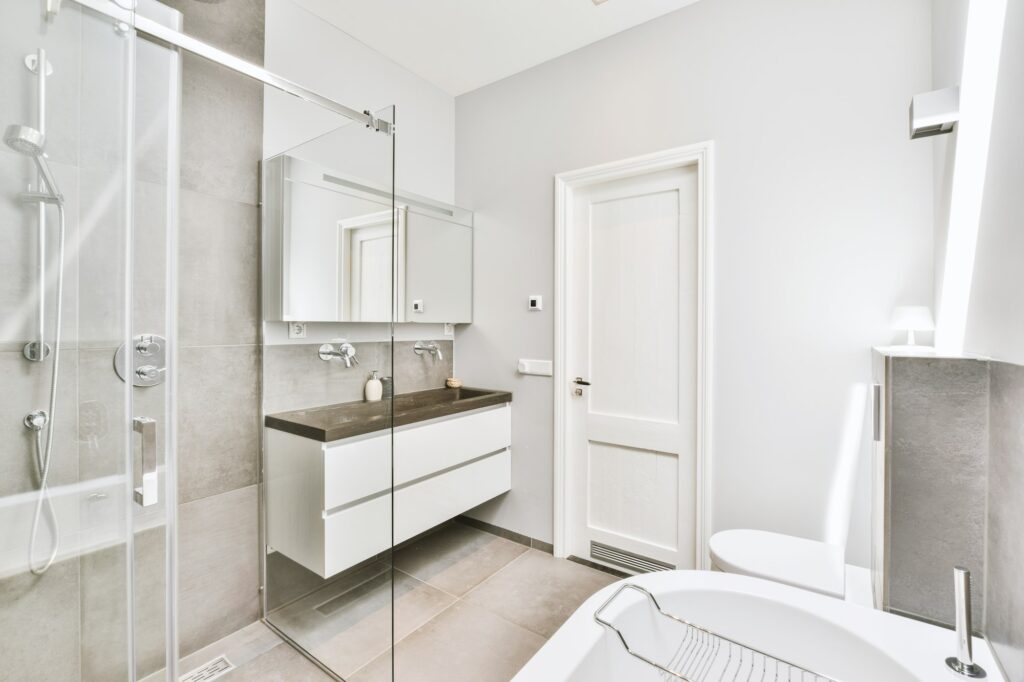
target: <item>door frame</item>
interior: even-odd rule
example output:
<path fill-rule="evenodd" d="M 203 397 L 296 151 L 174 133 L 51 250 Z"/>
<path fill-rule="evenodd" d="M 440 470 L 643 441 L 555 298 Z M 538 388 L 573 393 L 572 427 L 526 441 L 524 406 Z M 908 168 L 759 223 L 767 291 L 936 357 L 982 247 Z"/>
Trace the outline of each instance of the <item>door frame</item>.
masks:
<path fill-rule="evenodd" d="M 568 512 L 569 482 L 566 476 L 568 451 L 566 423 L 569 399 L 567 365 L 569 357 L 566 301 L 570 300 L 570 274 L 572 207 L 576 191 L 594 184 L 643 175 L 658 171 L 691 166 L 697 166 L 697 360 L 695 502 L 695 566 L 704 570 L 711 566 L 706 544 L 711 535 L 712 409 L 713 271 L 713 203 L 712 178 L 713 140 L 557 174 L 555 178 L 555 258 L 554 313 L 555 334 L 553 383 L 554 403 L 554 506 L 554 556 L 562 558 L 567 556 L 569 544 Z"/>

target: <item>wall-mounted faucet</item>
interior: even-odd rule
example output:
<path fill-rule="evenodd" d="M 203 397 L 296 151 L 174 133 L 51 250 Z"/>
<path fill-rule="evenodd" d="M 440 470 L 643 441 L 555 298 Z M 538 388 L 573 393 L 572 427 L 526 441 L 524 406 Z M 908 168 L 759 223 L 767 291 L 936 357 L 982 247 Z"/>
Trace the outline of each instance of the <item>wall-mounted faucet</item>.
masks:
<path fill-rule="evenodd" d="M 430 352 L 428 353 L 439 361 L 444 359 L 440 346 L 434 341 L 429 342 L 417 341 L 413 350 L 417 355 L 421 355 L 425 352 Z"/>
<path fill-rule="evenodd" d="M 346 367 L 350 368 L 355 364 L 359 364 L 354 346 L 347 342 L 342 341 L 336 344 L 326 343 L 320 346 L 318 353 L 321 360 L 328 361 L 335 359 L 344 362 Z"/>

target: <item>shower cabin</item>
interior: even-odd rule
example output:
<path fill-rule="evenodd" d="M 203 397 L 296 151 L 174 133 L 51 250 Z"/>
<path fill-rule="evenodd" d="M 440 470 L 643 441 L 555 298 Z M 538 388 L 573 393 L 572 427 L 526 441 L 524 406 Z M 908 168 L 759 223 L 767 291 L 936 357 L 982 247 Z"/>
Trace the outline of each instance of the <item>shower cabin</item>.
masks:
<path fill-rule="evenodd" d="M 0 168 L 0 410 L 0 678 L 26 680 L 176 680 L 193 667 L 182 660 L 263 615 L 260 570 L 260 330 L 258 252 L 259 130 L 263 98 L 281 108 L 308 109 L 323 152 L 374 184 L 379 202 L 393 204 L 393 109 L 372 114 L 348 108 L 263 69 L 255 60 L 217 48 L 189 34 L 189 15 L 213 4 L 141 0 L 6 0 L 0 30 L 0 127 L 4 132 Z M 255 129 L 239 131 L 240 122 L 217 112 L 221 98 L 246 97 L 259 108 Z M 296 132 L 296 143 L 311 136 L 307 129 Z M 390 607 L 385 603 L 382 619 L 390 624 Z M 238 215 L 251 217 L 243 230 Z"/>

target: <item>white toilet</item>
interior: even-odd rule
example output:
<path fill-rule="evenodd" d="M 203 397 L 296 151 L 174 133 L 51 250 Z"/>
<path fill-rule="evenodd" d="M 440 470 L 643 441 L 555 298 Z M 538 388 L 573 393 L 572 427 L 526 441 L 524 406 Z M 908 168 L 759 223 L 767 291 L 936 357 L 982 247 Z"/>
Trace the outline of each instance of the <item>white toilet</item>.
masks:
<path fill-rule="evenodd" d="M 718 570 L 771 580 L 842 599 L 846 597 L 846 570 L 844 546 L 766 531 L 746 529 L 735 529 L 717 532 L 709 539 L 709 549 L 713 567 Z"/>

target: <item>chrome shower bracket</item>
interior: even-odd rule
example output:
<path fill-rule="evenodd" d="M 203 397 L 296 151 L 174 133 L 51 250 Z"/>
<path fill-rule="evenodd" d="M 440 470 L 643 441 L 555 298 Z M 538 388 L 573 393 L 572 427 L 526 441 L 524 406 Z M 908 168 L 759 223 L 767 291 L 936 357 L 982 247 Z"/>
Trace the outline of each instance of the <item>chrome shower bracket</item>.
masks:
<path fill-rule="evenodd" d="M 364 110 L 364 113 L 367 117 L 366 127 L 371 128 L 377 132 L 381 132 L 387 135 L 392 135 L 395 131 L 394 125 L 388 121 L 375 117 L 370 110 Z"/>
<path fill-rule="evenodd" d="M 134 337 L 130 349 L 128 344 L 123 344 L 117 349 L 114 359 L 114 368 L 117 374 L 123 381 L 127 381 L 128 371 L 127 359 L 130 354 L 132 360 L 131 373 L 133 385 L 137 387 L 149 387 L 158 385 L 164 382 L 166 375 L 166 352 L 167 342 L 164 337 L 153 334 L 142 334 Z"/>
<path fill-rule="evenodd" d="M 60 12 L 62 0 L 46 0 L 45 5 L 45 17 L 47 21 L 53 21 Z"/>
<path fill-rule="evenodd" d="M 23 63 L 28 70 L 32 73 L 38 75 L 38 68 L 39 58 L 37 53 L 30 53 L 24 57 Z M 45 75 L 48 76 L 52 75 L 54 71 L 52 64 L 49 60 L 46 60 L 46 70 Z"/>

